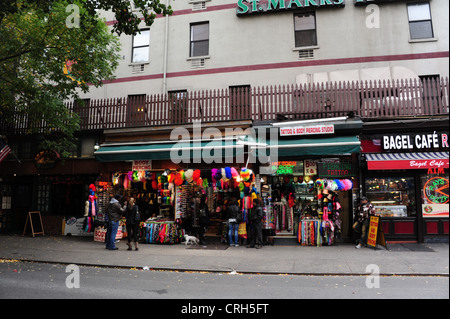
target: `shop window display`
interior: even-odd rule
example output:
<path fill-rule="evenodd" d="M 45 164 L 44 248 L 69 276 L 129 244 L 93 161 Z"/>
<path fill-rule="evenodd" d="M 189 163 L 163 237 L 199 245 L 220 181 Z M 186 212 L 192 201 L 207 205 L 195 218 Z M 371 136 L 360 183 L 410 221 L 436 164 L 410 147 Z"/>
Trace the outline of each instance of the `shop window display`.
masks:
<path fill-rule="evenodd" d="M 365 193 L 370 202 L 374 205 L 377 214 L 382 217 L 412 217 L 416 216 L 415 189 L 413 177 L 382 177 L 378 178 L 367 178 L 365 181 Z"/>

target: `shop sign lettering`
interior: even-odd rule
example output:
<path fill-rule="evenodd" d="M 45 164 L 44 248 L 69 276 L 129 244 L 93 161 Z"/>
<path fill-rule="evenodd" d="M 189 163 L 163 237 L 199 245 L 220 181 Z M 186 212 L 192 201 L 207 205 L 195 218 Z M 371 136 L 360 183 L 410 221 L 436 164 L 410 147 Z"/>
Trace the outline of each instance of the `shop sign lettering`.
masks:
<path fill-rule="evenodd" d="M 284 11 L 289 11 L 303 9 L 311 9 L 323 7 L 341 7 L 345 5 L 345 0 L 238 0 L 236 13 L 238 16 L 245 15 L 265 13 L 270 13 Z"/>
<path fill-rule="evenodd" d="M 305 160 L 304 163 L 304 168 L 305 176 L 312 176 L 317 175 L 317 161 L 311 160 Z"/>
<path fill-rule="evenodd" d="M 136 171 L 145 170 L 151 170 L 152 168 L 152 161 L 150 160 L 134 160 L 132 164 L 132 170 L 138 170 Z"/>
<path fill-rule="evenodd" d="M 272 171 L 277 175 L 303 175 L 303 162 L 291 161 L 280 161 L 276 162 L 272 162 Z"/>
<path fill-rule="evenodd" d="M 50 169 L 55 167 L 58 162 L 60 158 L 60 157 L 59 153 L 53 150 L 42 150 L 37 153 L 34 158 L 35 162 L 37 168 L 42 169 Z"/>
<path fill-rule="evenodd" d="M 350 163 L 328 163 L 320 162 L 317 164 L 318 168 L 318 174 L 320 177 L 341 178 L 356 176 L 356 170 L 355 166 Z"/>
<path fill-rule="evenodd" d="M 423 191 L 424 195 L 429 202 L 433 204 L 447 204 L 449 201 L 449 180 L 445 178 L 441 177 L 433 177 L 426 182 Z"/>
<path fill-rule="evenodd" d="M 438 134 L 435 131 L 434 133 L 422 134 L 417 134 L 391 135 L 387 135 L 383 136 L 382 141 L 383 150 L 412 150 L 416 149 L 419 150 L 428 149 L 445 148 L 449 148 L 448 139 L 448 134 L 444 133 Z"/>
<path fill-rule="evenodd" d="M 403 2 L 412 2 L 416 0 L 354 0 L 355 5 L 359 5 L 374 4 L 388 3 Z"/>
<path fill-rule="evenodd" d="M 335 130 L 334 129 L 334 125 L 330 124 L 332 125 L 318 125 L 310 126 L 288 127 L 280 127 L 280 136 L 286 136 L 307 135 L 331 134 L 334 134 Z"/>

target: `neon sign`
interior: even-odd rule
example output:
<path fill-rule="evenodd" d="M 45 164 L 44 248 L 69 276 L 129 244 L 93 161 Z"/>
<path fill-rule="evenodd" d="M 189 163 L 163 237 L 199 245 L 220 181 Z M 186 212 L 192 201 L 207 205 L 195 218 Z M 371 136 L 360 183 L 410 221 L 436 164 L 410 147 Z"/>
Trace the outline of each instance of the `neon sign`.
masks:
<path fill-rule="evenodd" d="M 423 189 L 424 195 L 429 202 L 436 204 L 447 204 L 449 201 L 449 180 L 442 177 L 435 177 L 428 180 L 425 184 Z"/>

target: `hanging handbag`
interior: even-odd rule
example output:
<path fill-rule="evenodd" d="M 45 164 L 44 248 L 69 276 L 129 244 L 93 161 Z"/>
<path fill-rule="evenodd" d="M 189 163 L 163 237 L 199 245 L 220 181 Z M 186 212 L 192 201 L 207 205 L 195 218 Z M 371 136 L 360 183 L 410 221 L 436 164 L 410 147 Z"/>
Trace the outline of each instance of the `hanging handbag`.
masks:
<path fill-rule="evenodd" d="M 141 219 L 140 214 L 138 208 L 138 207 L 136 204 L 136 208 L 135 221 L 137 223 L 139 223 Z"/>

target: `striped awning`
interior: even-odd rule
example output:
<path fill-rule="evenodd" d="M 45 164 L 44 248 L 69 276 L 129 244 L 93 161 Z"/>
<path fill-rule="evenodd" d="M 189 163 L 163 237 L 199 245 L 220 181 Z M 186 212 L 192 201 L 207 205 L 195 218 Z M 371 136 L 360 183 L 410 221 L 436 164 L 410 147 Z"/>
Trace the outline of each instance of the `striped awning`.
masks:
<path fill-rule="evenodd" d="M 449 152 L 418 152 L 414 153 L 387 153 L 365 154 L 369 170 L 388 170 L 411 169 L 449 168 Z"/>

